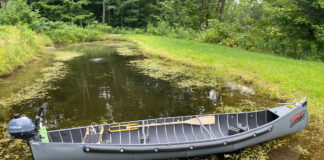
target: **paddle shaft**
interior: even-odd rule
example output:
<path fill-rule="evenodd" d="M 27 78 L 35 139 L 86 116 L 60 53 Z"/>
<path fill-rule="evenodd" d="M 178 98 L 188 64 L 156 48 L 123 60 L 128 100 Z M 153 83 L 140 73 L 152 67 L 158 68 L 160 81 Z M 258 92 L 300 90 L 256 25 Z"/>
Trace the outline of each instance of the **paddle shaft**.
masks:
<path fill-rule="evenodd" d="M 201 123 L 204 125 L 215 124 L 215 116 L 205 116 L 203 117 L 199 117 L 199 120 L 196 118 L 189 119 L 184 121 L 172 122 L 156 123 L 142 125 L 130 126 L 126 126 L 126 129 L 139 128 L 144 127 L 142 126 L 146 127 L 150 127 L 166 125 L 183 124 L 197 125 L 201 125 Z"/>

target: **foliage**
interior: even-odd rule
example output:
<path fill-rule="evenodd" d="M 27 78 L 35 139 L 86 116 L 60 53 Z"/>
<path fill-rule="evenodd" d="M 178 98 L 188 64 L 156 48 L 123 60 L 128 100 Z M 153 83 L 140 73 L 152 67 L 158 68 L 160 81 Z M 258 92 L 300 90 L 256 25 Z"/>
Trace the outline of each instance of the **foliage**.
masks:
<path fill-rule="evenodd" d="M 187 27 L 197 29 L 199 28 L 199 18 L 197 14 L 198 7 L 194 1 L 190 0 L 170 0 L 168 1 L 162 1 L 159 3 L 163 10 L 161 17 L 161 19 L 170 24 L 171 26 L 176 27 Z"/>
<path fill-rule="evenodd" d="M 117 28 L 112 30 L 107 28 L 104 32 L 125 33 L 143 33 L 143 28 L 146 28 L 147 32 L 154 35 L 162 35 L 172 37 L 187 39 L 198 39 L 204 42 L 214 43 L 231 47 L 238 47 L 249 50 L 266 52 L 299 59 L 318 60 L 324 60 L 324 24 L 324 20 L 323 16 L 324 6 L 321 0 L 297 0 L 297 4 L 294 0 L 267 0 L 263 1 L 251 0 L 230 1 L 222 0 L 147 0 L 97 0 L 93 1 L 85 0 L 72 1 L 60 0 L 18 0 L 16 1 L 9 1 L 0 11 L 0 24 L 27 24 L 34 30 L 38 32 L 46 31 L 53 29 L 53 25 L 65 23 L 78 25 L 82 27 L 91 25 L 93 30 L 93 24 L 98 22 L 94 20 L 99 20 Z M 93 37 L 95 34 L 91 32 L 87 32 L 91 38 L 88 39 L 74 33 L 71 34 L 73 40 L 54 40 L 60 42 L 65 42 L 92 40 L 97 39 Z M 66 34 L 61 27 L 59 33 L 54 33 L 61 35 Z"/>
<path fill-rule="evenodd" d="M 51 45 L 51 41 L 43 34 L 37 34 L 30 29 L 26 26 L 19 26 L 15 27 L 11 26 L 0 26 L 0 76 L 2 76 L 10 73 L 19 66 L 23 66 L 31 60 L 39 56 L 45 52 L 45 45 Z"/>
<path fill-rule="evenodd" d="M 37 30 L 38 30 L 41 25 L 44 21 L 44 18 L 41 18 L 38 12 L 32 11 L 31 7 L 26 3 L 26 0 L 17 0 L 13 1 L 10 1 L 7 3 L 5 5 L 1 10 L 0 8 L 0 25 L 20 25 L 25 24 L 29 25 L 32 29 Z"/>
<path fill-rule="evenodd" d="M 268 154 L 271 151 L 287 145 L 289 142 L 289 140 L 287 139 L 277 139 L 258 145 L 254 145 L 241 150 L 241 152 L 237 154 L 236 153 L 232 154 L 225 154 L 225 158 L 233 159 L 252 160 L 265 160 L 270 158 Z"/>
<path fill-rule="evenodd" d="M 298 0 L 298 3 L 292 0 L 285 0 L 281 1 L 269 1 L 269 5 L 264 6 L 265 13 L 264 21 L 266 20 L 268 24 L 267 27 L 271 27 L 274 28 L 274 32 L 269 33 L 273 35 L 265 35 L 273 39 L 277 40 L 277 42 L 282 41 L 279 46 L 274 49 L 276 49 L 275 53 L 283 52 L 285 56 L 286 55 L 291 57 L 298 58 L 319 59 L 324 60 L 324 45 L 323 38 L 320 37 L 324 31 L 324 19 L 323 15 L 324 9 L 324 5 L 323 1 L 317 0 Z"/>
<path fill-rule="evenodd" d="M 158 23 L 157 26 L 152 25 L 154 24 L 150 24 L 147 26 L 146 33 L 147 33 L 160 36 L 165 36 L 177 38 L 186 39 L 192 39 L 196 38 L 195 36 L 197 35 L 196 31 L 190 28 L 178 27 L 173 27 L 169 26 L 166 22 L 162 21 L 163 22 Z"/>
<path fill-rule="evenodd" d="M 206 42 L 213 43 L 221 43 L 225 40 L 231 38 L 231 34 L 233 29 L 232 25 L 229 25 L 223 24 L 216 19 L 212 21 L 210 28 L 207 29 L 203 32 L 201 32 L 200 36 L 199 36 L 201 40 Z"/>
<path fill-rule="evenodd" d="M 233 8 L 227 8 L 227 12 L 225 13 L 222 21 L 218 21 L 212 20 L 210 27 L 200 33 L 199 39 L 205 42 L 220 44 L 232 47 L 238 47 L 254 51 L 258 51 L 267 52 L 299 59 L 319 60 L 323 60 L 324 51 L 322 46 L 324 46 L 321 36 L 323 33 L 323 25 L 324 19 L 320 16 L 321 12 L 324 8 L 315 1 L 311 2 L 300 0 L 298 5 L 291 0 L 275 1 L 266 1 L 262 3 L 254 1 L 247 1 L 243 0 L 238 4 L 232 4 Z"/>
<path fill-rule="evenodd" d="M 86 6 L 91 2 L 88 0 L 80 0 L 76 1 L 62 0 L 28 0 L 31 5 L 33 9 L 38 10 L 42 17 L 44 17 L 48 20 L 52 21 L 56 21 L 69 22 L 78 24 L 82 26 L 91 22 L 92 22 L 93 13 L 91 13 L 83 8 Z"/>
<path fill-rule="evenodd" d="M 86 8 L 92 12 L 97 14 L 95 18 L 98 20 L 102 20 L 102 12 L 97 11 L 99 7 L 101 11 L 103 6 L 106 8 L 105 21 L 110 25 L 116 27 L 145 27 L 149 23 L 153 23 L 157 21 L 159 12 L 160 12 L 160 8 L 156 4 L 158 0 L 117 0 L 119 1 L 111 0 L 96 0 L 91 2 L 91 4 Z"/>
<path fill-rule="evenodd" d="M 2 122 L 0 124 L 0 158 L 1 156 L 3 160 L 20 159 L 23 157 L 23 159 L 31 159 L 32 157 L 28 147 L 25 142 L 24 142 L 20 140 L 12 140 L 8 138 L 9 136 L 10 135 L 6 132 L 7 124 Z"/>
<path fill-rule="evenodd" d="M 96 30 L 103 33 L 111 33 L 113 30 L 114 29 L 110 26 L 97 23 L 93 23 L 91 24 L 86 26 L 86 28 L 92 30 Z"/>
<path fill-rule="evenodd" d="M 92 24 L 85 27 L 78 27 L 77 25 L 65 23 L 63 22 L 52 22 L 48 23 L 47 28 L 48 28 L 45 33 L 56 43 L 68 43 L 79 42 L 90 41 L 103 40 L 104 38 L 103 34 L 106 33 L 113 31 L 111 30 L 113 29 L 109 26 L 100 24 Z"/>

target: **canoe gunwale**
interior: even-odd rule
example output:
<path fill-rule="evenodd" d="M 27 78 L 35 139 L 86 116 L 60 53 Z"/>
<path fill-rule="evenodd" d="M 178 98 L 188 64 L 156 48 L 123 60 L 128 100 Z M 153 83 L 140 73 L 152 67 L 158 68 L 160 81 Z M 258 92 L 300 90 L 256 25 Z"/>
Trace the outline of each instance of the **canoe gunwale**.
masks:
<path fill-rule="evenodd" d="M 211 114 L 207 114 L 193 115 L 183 116 L 169 117 L 157 118 L 141 120 L 131 121 L 123 122 L 119 122 L 109 123 L 109 125 L 120 125 L 124 124 L 135 123 L 145 121 L 157 120 L 161 119 L 178 118 L 184 118 L 186 117 L 191 118 L 195 118 L 195 116 L 210 116 L 223 115 L 238 114 L 242 114 L 255 113 L 265 111 L 269 111 L 269 109 L 263 109 L 265 110 L 260 110 L 247 112 L 229 113 L 223 113 Z M 49 131 L 47 131 L 48 133 L 60 131 L 65 131 L 73 129 L 81 129 L 91 127 L 96 127 L 106 125 L 108 124 L 96 124 L 98 125 L 93 125 L 78 127 L 73 128 L 61 129 Z M 272 113 L 275 114 L 277 113 Z M 261 127 L 260 125 L 259 127 Z M 53 143 L 55 143 L 54 141 Z"/>
<path fill-rule="evenodd" d="M 208 148 L 228 145 L 243 141 L 272 131 L 272 129 L 273 125 L 269 124 L 255 130 L 247 131 L 251 133 L 245 133 L 245 132 L 232 136 L 225 137 L 221 139 L 216 139 L 199 141 L 188 143 L 174 143 L 154 145 L 145 145 L 147 146 L 139 145 L 142 146 L 136 145 L 113 145 L 95 144 L 97 145 L 91 144 L 85 144 L 83 147 L 83 151 L 86 152 L 118 153 L 122 152 L 129 153 L 135 153 L 142 152 L 140 153 L 161 152 L 171 152 L 184 151 L 198 149 L 203 149 Z"/>
<path fill-rule="evenodd" d="M 170 142 L 154 144 L 149 143 L 147 144 L 144 143 L 140 144 L 96 144 L 94 145 L 112 146 L 120 147 L 121 146 L 135 146 L 140 147 L 149 146 L 154 145 L 152 146 L 174 145 L 190 144 L 197 143 L 202 143 L 214 141 L 224 141 L 224 143 L 233 143 L 237 142 L 242 139 L 242 140 L 247 139 L 244 137 L 250 138 L 256 135 L 258 135 L 261 129 L 267 126 L 270 126 L 280 119 L 280 116 L 279 116 L 268 109 L 264 109 L 266 110 L 261 110 L 249 112 L 232 113 L 216 114 L 209 114 L 199 115 L 200 116 L 210 116 L 210 115 L 218 117 L 218 118 L 223 115 L 226 115 L 227 119 L 227 126 L 228 124 L 228 115 L 235 114 L 238 116 L 240 114 L 246 114 L 247 117 L 249 114 L 253 114 L 257 115 L 258 112 L 262 112 L 262 111 L 274 113 L 277 117 L 277 118 L 262 125 L 244 132 L 232 135 L 224 135 L 220 129 L 220 133 L 222 133 L 222 137 L 217 138 L 213 136 L 210 136 L 212 137 L 201 140 L 177 142 Z M 140 123 L 141 121 L 129 121 L 131 122 L 114 123 L 108 124 L 96 125 L 84 127 L 73 128 L 57 130 L 49 131 L 48 134 L 55 132 L 59 132 L 60 137 L 61 136 L 60 132 L 65 131 L 69 131 L 70 133 L 72 129 L 80 129 L 81 133 L 81 129 L 85 129 L 88 127 L 93 127 L 108 126 L 125 124 L 134 123 L 132 122 Z M 193 115 L 194 116 L 186 116 L 170 117 L 153 119 L 143 120 L 142 121 L 157 120 L 161 119 L 174 118 L 172 119 L 179 118 L 194 118 L 198 115 Z M 93 145 L 95 144 L 93 143 L 78 143 L 71 141 L 73 142 L 52 142 L 54 141 L 48 143 L 73 144 L 80 144 Z M 218 127 L 220 127 L 220 122 L 218 119 Z M 38 142 L 41 143 L 45 143 L 43 142 Z M 248 126 L 248 122 L 246 122 L 247 124 Z"/>

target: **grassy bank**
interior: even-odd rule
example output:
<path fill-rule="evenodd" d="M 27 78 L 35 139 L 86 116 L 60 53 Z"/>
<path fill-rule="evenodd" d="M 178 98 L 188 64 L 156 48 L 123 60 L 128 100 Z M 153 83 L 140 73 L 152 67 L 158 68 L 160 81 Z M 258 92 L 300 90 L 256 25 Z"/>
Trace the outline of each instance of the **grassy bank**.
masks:
<path fill-rule="evenodd" d="M 45 35 L 41 34 L 37 34 L 27 27 L 23 26 L 0 26 L 0 76 L 3 76 L 9 74 L 18 67 L 26 65 L 30 61 L 38 57 L 45 52 L 45 46 L 51 44 L 51 42 Z"/>
<path fill-rule="evenodd" d="M 216 74 L 231 81 L 237 81 L 253 87 L 262 93 L 265 93 L 277 98 L 285 99 L 288 101 L 294 100 L 295 98 L 300 99 L 305 96 L 309 98 L 311 110 L 316 108 L 323 112 L 323 108 L 319 107 L 324 105 L 323 90 L 324 92 L 324 63 L 320 62 L 313 62 L 297 60 L 287 58 L 230 48 L 192 41 L 182 40 L 170 38 L 144 35 L 128 35 L 126 38 L 137 43 L 141 49 L 142 49 L 148 54 L 175 61 L 181 64 L 194 66 L 197 67 L 207 67 Z"/>
<path fill-rule="evenodd" d="M 208 72 L 214 75 L 226 80 L 240 83 L 254 88 L 258 93 L 267 94 L 274 98 L 278 98 L 291 103 L 294 99 L 301 100 L 304 96 L 308 97 L 309 103 L 310 121 L 307 129 L 301 133 L 282 139 L 282 142 L 293 139 L 291 143 L 298 141 L 304 141 L 303 147 L 294 148 L 300 153 L 307 154 L 306 157 L 311 155 L 319 158 L 321 155 L 319 151 L 323 149 L 324 138 L 322 137 L 323 129 L 323 113 L 324 99 L 323 95 L 324 87 L 324 63 L 298 60 L 265 54 L 224 47 L 220 46 L 192 41 L 175 39 L 171 38 L 145 35 L 126 35 L 124 38 L 137 43 L 138 47 L 149 57 L 157 57 L 183 65 L 193 67 L 197 75 Z M 273 141 L 265 144 L 265 146 L 272 146 Z M 266 147 L 255 146 L 254 148 L 264 148 Z M 293 146 L 295 145 L 289 144 L 285 146 Z M 255 151 L 250 149 L 252 153 Z M 247 148 L 245 151 L 250 151 Z"/>

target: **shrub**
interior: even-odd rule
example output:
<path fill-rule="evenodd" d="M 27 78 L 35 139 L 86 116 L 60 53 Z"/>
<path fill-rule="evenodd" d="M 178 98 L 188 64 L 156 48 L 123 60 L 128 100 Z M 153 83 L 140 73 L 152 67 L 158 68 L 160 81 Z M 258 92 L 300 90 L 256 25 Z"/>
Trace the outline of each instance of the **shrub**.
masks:
<path fill-rule="evenodd" d="M 34 30 L 41 31 L 43 23 L 44 23 L 45 19 L 40 17 L 39 13 L 32 10 L 28 5 L 26 0 L 16 0 L 14 1 L 8 1 L 3 8 L 0 9 L 0 25 L 27 25 Z"/>
<path fill-rule="evenodd" d="M 166 22 L 163 21 L 159 23 L 155 26 L 152 24 L 148 24 L 147 28 L 146 29 L 146 33 L 159 36 L 165 36 L 177 38 L 186 39 L 195 39 L 197 34 L 198 33 L 194 30 L 190 28 L 178 27 L 173 27 L 169 26 Z"/>
<path fill-rule="evenodd" d="M 112 27 L 108 25 L 104 25 L 97 22 L 95 22 L 91 24 L 87 26 L 86 25 L 86 29 L 89 29 L 98 31 L 104 33 L 110 33 L 114 30 L 113 29 Z"/>
<path fill-rule="evenodd" d="M 101 40 L 104 38 L 103 34 L 113 32 L 113 28 L 107 25 L 97 24 L 91 24 L 84 28 L 78 26 L 74 24 L 72 24 L 61 22 L 49 22 L 47 23 L 46 24 L 46 29 L 45 33 L 56 43 L 70 43 L 77 42 L 92 41 Z"/>

